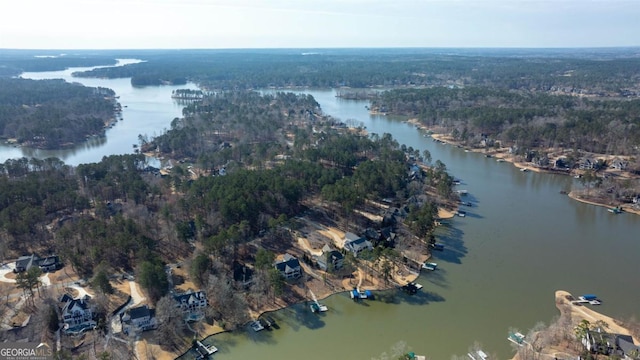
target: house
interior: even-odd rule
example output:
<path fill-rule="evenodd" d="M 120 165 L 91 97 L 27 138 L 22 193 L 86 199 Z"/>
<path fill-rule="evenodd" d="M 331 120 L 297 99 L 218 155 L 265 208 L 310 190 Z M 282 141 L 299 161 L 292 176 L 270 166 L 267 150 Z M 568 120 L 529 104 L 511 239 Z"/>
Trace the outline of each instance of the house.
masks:
<path fill-rule="evenodd" d="M 299 278 L 301 276 L 302 272 L 300 264 L 297 258 L 289 254 L 284 254 L 282 261 L 277 261 L 274 265 L 275 267 L 287 280 Z"/>
<path fill-rule="evenodd" d="M 628 166 L 628 162 L 619 158 L 614 158 L 616 159 L 613 159 L 611 164 L 611 168 L 618 170 L 626 170 L 627 166 Z"/>
<path fill-rule="evenodd" d="M 62 263 L 57 255 L 51 255 L 39 260 L 38 266 L 39 266 L 42 272 L 54 272 L 62 268 L 63 264 Z"/>
<path fill-rule="evenodd" d="M 590 158 L 583 158 L 579 163 L 579 168 L 583 170 L 595 169 L 594 168 L 596 163 L 594 159 Z"/>
<path fill-rule="evenodd" d="M 176 307 L 180 309 L 183 313 L 186 321 L 196 321 L 202 319 L 204 316 L 204 311 L 208 304 L 206 296 L 204 292 L 200 290 L 196 291 L 189 290 L 189 291 L 183 293 L 175 294 L 173 296 L 176 303 Z"/>
<path fill-rule="evenodd" d="M 254 270 L 250 267 L 246 265 L 238 263 L 239 262 L 234 262 L 233 269 L 233 276 L 235 281 L 240 283 L 243 287 L 247 288 L 253 281 L 253 276 Z"/>
<path fill-rule="evenodd" d="M 13 271 L 17 273 L 28 271 L 31 267 L 36 266 L 40 268 L 42 272 L 48 272 L 55 271 L 63 267 L 63 265 L 57 255 L 53 255 L 42 258 L 35 254 L 23 256 L 17 259 L 15 267 Z"/>
<path fill-rule="evenodd" d="M 373 250 L 373 244 L 364 237 L 360 237 L 350 232 L 346 232 L 344 240 L 344 249 L 352 253 L 357 257 L 359 253 L 365 250 Z"/>
<path fill-rule="evenodd" d="M 37 266 L 40 259 L 37 255 L 33 254 L 30 255 L 22 256 L 16 261 L 16 265 L 13 271 L 16 273 L 24 272 L 29 270 L 32 266 Z"/>
<path fill-rule="evenodd" d="M 592 353 L 608 355 L 614 355 L 622 359 L 638 359 L 640 354 L 640 346 L 634 344 L 632 337 L 628 335 L 616 334 L 612 334 L 603 332 L 596 330 L 587 331 L 581 341 L 586 350 Z"/>
<path fill-rule="evenodd" d="M 533 158 L 532 161 L 534 164 L 541 167 L 548 166 L 550 162 L 549 158 L 545 155 L 538 155 Z"/>
<path fill-rule="evenodd" d="M 569 167 L 569 165 L 566 158 L 559 158 L 555 160 L 553 166 L 554 168 L 565 169 Z"/>
<path fill-rule="evenodd" d="M 342 268 L 344 260 L 344 255 L 335 249 L 331 249 L 327 244 L 322 249 L 322 254 L 316 258 L 317 264 L 319 268 L 325 271 L 331 270 L 337 270 Z"/>
<path fill-rule="evenodd" d="M 64 325 L 63 330 L 68 334 L 76 334 L 88 329 L 93 329 L 97 324 L 94 318 L 94 314 L 89 303 L 90 297 L 86 295 L 81 298 L 75 299 L 65 293 L 60 299 L 62 306 L 62 318 Z"/>
<path fill-rule="evenodd" d="M 128 309 L 125 313 L 120 315 L 120 319 L 122 324 L 123 333 L 134 335 L 144 331 L 156 329 L 158 325 L 155 315 L 155 309 L 151 309 L 146 305 Z"/>

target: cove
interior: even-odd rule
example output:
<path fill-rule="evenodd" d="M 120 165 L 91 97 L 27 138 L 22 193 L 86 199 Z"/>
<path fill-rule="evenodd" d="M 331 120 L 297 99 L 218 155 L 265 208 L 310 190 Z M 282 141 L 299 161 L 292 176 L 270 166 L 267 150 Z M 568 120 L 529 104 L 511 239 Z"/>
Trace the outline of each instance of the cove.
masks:
<path fill-rule="evenodd" d="M 525 332 L 539 321 L 549 322 L 557 312 L 553 302 L 555 290 L 562 289 L 575 294 L 595 293 L 604 301 L 598 310 L 613 317 L 640 317 L 640 284 L 636 278 L 640 270 L 640 217 L 629 214 L 612 215 L 603 208 L 579 203 L 559 194 L 559 190 L 568 190 L 575 180 L 564 176 L 521 172 L 511 165 L 433 141 L 403 119 L 369 114 L 365 107 L 368 102 L 338 99 L 334 90 L 309 90 L 301 92 L 313 95 L 325 113 L 345 121 L 351 119 L 361 122 L 370 133 L 390 133 L 400 143 L 421 150 L 428 149 L 434 158 L 443 161 L 452 175 L 463 180 L 459 188 L 468 190 L 467 201 L 473 202 L 465 218 L 457 218 L 437 231 L 438 240 L 446 244 L 446 251 L 434 254 L 439 270 L 422 275 L 417 281 L 424 285 L 423 293 L 412 297 L 397 293 L 388 296 L 388 302 L 377 300 L 360 304 L 353 303 L 346 294 L 336 294 L 322 302 L 331 308 L 325 315 L 315 316 L 302 304 L 273 313 L 281 328 L 273 331 L 226 333 L 209 337 L 204 343 L 214 343 L 220 350 L 215 359 L 287 359 L 303 357 L 310 360 L 332 358 L 368 359 L 389 351 L 396 342 L 404 341 L 418 354 L 425 354 L 431 359 L 448 359 L 453 355 L 463 355 L 476 340 L 487 353 L 496 354 L 499 359 L 511 358 L 512 352 L 506 337 L 510 326 Z M 107 132 L 105 137 L 72 149 L 54 152 L 0 146 L 0 161 L 23 156 L 45 157 L 56 156 L 71 165 L 99 161 L 103 156 L 133 152 L 139 134 L 156 135 L 168 128 L 172 119 L 181 115 L 182 107 L 170 98 L 171 91 L 186 86 L 132 87 L 129 79 L 74 79 L 69 74 L 82 69 L 71 69 L 63 72 L 25 73 L 22 77 L 39 78 L 63 78 L 90 86 L 114 88 L 123 106 L 123 120 Z"/>

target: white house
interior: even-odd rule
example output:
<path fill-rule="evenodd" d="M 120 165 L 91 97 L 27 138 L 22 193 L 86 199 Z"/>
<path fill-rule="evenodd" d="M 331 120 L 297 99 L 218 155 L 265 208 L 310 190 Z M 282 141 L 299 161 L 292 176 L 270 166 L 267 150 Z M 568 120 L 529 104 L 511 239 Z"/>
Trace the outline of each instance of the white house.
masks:
<path fill-rule="evenodd" d="M 202 319 L 204 315 L 204 311 L 208 304 L 206 295 L 202 290 L 194 291 L 190 290 L 183 293 L 173 295 L 176 305 L 183 313 L 186 321 L 196 321 Z"/>
<path fill-rule="evenodd" d="M 371 242 L 366 239 L 366 238 L 358 236 L 350 232 L 346 232 L 344 240 L 344 249 L 352 253 L 356 258 L 363 250 L 372 250 L 373 246 Z"/>
<path fill-rule="evenodd" d="M 64 329 L 65 333 L 78 333 L 87 329 L 91 329 L 97 325 L 94 319 L 94 314 L 89 303 L 90 297 L 86 295 L 82 298 L 74 299 L 66 294 L 59 299 L 63 303 L 62 308 L 62 318 L 64 325 Z"/>
<path fill-rule="evenodd" d="M 128 309 L 125 313 L 120 316 L 123 332 L 126 334 L 137 334 L 147 330 L 152 330 L 157 328 L 158 324 L 155 315 L 155 309 L 151 309 L 146 305 Z"/>

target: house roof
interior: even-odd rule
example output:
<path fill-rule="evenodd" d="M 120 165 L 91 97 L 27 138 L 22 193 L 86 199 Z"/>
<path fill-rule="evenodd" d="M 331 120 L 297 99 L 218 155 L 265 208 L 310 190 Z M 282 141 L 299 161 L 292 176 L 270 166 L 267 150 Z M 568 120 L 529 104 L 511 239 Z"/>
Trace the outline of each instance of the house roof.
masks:
<path fill-rule="evenodd" d="M 155 314 L 155 309 L 149 309 L 147 305 L 143 305 L 138 307 L 129 309 L 128 313 L 131 320 L 144 318 L 147 317 L 153 317 Z"/>
<path fill-rule="evenodd" d="M 353 250 L 359 250 L 372 247 L 372 246 L 371 242 L 370 242 L 364 238 L 359 238 L 354 240 L 345 242 L 345 248 Z"/>
<path fill-rule="evenodd" d="M 188 303 L 195 302 L 193 301 L 199 302 L 204 299 L 206 299 L 205 293 L 204 292 L 200 290 L 196 291 L 190 291 L 184 293 L 176 294 L 174 295 L 174 299 L 179 303 L 185 302 Z"/>
<path fill-rule="evenodd" d="M 78 308 L 82 310 L 87 310 L 89 306 L 87 302 L 88 298 L 83 297 L 83 298 L 76 299 L 72 299 L 72 300 L 66 302 L 62 309 L 63 313 L 67 313 L 77 307 Z"/>
<path fill-rule="evenodd" d="M 59 257 L 56 255 L 52 255 L 40 260 L 39 263 L 40 266 L 49 266 L 57 264 L 59 261 Z"/>
<path fill-rule="evenodd" d="M 623 335 L 618 335 L 617 339 L 619 343 L 617 343 L 620 348 L 624 353 L 625 354 L 629 354 L 633 352 L 634 351 L 640 351 L 640 346 L 638 346 L 633 343 L 633 339 L 629 336 Z"/>
<path fill-rule="evenodd" d="M 65 293 L 60 297 L 59 301 L 65 303 L 73 300 L 73 297 Z"/>
<path fill-rule="evenodd" d="M 351 241 L 355 240 L 360 239 L 360 236 L 359 236 L 355 234 L 350 232 L 346 232 L 344 236 L 345 238 L 345 243 Z"/>
<path fill-rule="evenodd" d="M 25 269 L 27 269 L 34 265 L 39 259 L 39 258 L 36 254 L 33 254 L 29 255 L 21 256 L 16 262 L 16 268 Z"/>
<path fill-rule="evenodd" d="M 234 280 L 243 282 L 248 281 L 252 278 L 254 271 L 250 267 L 236 263 L 234 266 L 233 274 Z"/>
<path fill-rule="evenodd" d="M 275 263 L 275 268 L 281 272 L 283 272 L 288 273 L 300 268 L 300 264 L 297 258 L 296 258 L 289 254 L 285 254 L 282 261 L 278 262 Z"/>

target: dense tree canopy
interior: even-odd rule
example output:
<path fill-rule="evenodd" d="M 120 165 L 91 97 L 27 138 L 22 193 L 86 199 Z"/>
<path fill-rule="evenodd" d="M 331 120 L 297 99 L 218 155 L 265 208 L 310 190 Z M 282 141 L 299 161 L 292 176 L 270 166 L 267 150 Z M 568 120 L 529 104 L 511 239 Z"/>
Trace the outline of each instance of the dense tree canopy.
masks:
<path fill-rule="evenodd" d="M 109 121 L 113 121 L 116 115 L 116 108 L 113 91 L 105 88 L 91 88 L 76 84 L 70 84 L 62 80 L 32 80 L 0 78 L 0 137 L 9 138 L 15 138 L 20 143 L 43 148 L 57 148 L 84 141 L 88 136 L 101 134 Z"/>

